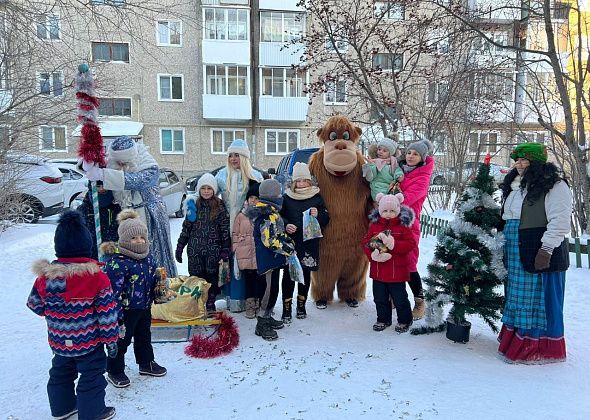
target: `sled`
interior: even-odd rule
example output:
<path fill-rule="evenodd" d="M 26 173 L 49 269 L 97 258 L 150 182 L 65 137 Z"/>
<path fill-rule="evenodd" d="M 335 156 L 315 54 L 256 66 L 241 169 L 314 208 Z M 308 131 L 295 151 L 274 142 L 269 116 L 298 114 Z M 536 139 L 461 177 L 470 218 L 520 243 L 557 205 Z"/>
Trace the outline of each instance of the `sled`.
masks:
<path fill-rule="evenodd" d="M 190 340 L 190 338 L 200 330 L 204 329 L 207 330 L 207 327 L 216 326 L 221 324 L 221 320 L 210 317 L 206 319 L 197 319 L 179 322 L 170 322 L 158 319 L 152 319 L 151 325 L 152 335 L 152 343 L 160 343 L 183 342 Z"/>

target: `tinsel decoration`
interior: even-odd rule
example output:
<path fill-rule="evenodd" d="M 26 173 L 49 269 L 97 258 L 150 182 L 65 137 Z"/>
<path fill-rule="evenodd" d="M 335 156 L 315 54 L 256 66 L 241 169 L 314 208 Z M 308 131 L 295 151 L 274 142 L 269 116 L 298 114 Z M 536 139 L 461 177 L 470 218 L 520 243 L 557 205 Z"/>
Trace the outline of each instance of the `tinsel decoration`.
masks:
<path fill-rule="evenodd" d="M 224 312 L 220 312 L 215 315 L 215 319 L 222 321 L 215 329 L 216 330 L 212 335 L 208 336 L 196 335 L 192 337 L 191 342 L 185 349 L 185 354 L 191 357 L 198 358 L 214 358 L 228 354 L 234 350 L 239 344 L 239 332 L 234 319 L 229 315 Z"/>
<path fill-rule="evenodd" d="M 77 118 L 78 122 L 82 124 L 81 137 L 78 152 L 78 156 L 88 162 L 93 162 L 102 167 L 106 166 L 103 140 L 98 122 L 98 110 L 99 102 L 95 92 L 95 83 L 94 78 L 87 64 L 79 64 L 76 79 L 76 96 L 78 103 L 78 114 Z"/>

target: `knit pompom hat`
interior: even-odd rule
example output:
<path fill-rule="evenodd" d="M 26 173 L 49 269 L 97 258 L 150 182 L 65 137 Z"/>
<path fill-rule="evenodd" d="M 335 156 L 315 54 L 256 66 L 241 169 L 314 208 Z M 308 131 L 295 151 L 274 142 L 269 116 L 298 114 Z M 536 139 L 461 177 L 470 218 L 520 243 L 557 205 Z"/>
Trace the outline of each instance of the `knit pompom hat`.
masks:
<path fill-rule="evenodd" d="M 242 139 L 235 139 L 228 148 L 227 151 L 228 155 L 232 153 L 237 153 L 249 159 L 250 159 L 250 151 L 246 141 Z"/>
<path fill-rule="evenodd" d="M 292 181 L 303 180 L 311 180 L 311 174 L 308 165 L 304 163 L 300 162 L 296 162 L 293 167 L 292 174 Z"/>
<path fill-rule="evenodd" d="M 135 140 L 128 136 L 121 136 L 114 139 L 110 145 L 108 151 L 108 157 L 113 160 L 121 162 L 133 162 L 137 159 L 138 155 L 138 148 Z"/>
<path fill-rule="evenodd" d="M 205 173 L 199 178 L 196 189 L 196 192 L 199 193 L 201 188 L 204 186 L 208 186 L 212 188 L 214 191 L 214 195 L 217 195 L 218 191 L 218 185 L 217 181 L 213 175 L 209 173 Z"/>
<path fill-rule="evenodd" d="M 268 204 L 272 205 L 276 207 L 280 210 L 283 201 L 281 184 L 274 179 L 266 179 L 261 182 L 259 189 L 259 201 Z"/>
<path fill-rule="evenodd" d="M 424 139 L 412 143 L 407 147 L 406 151 L 414 150 L 421 156 L 421 160 L 424 161 L 428 155 L 432 154 L 434 148 L 432 143 L 428 139 Z"/>
<path fill-rule="evenodd" d="M 127 209 L 122 211 L 121 211 L 117 217 L 119 224 L 118 230 L 119 240 L 119 252 L 134 259 L 142 259 L 146 257 L 149 251 L 149 247 L 148 230 L 146 225 L 141 219 L 136 211 L 131 209 Z M 145 244 L 131 243 L 132 238 L 138 236 L 144 238 Z"/>
<path fill-rule="evenodd" d="M 387 149 L 389 152 L 391 157 L 395 157 L 395 155 L 398 149 L 398 144 L 394 141 L 388 138 L 383 138 L 377 143 L 377 147 L 381 147 Z"/>
<path fill-rule="evenodd" d="M 93 243 L 94 243 L 92 236 L 85 224 L 81 214 L 77 211 L 71 210 L 66 210 L 60 217 L 55 231 L 54 240 L 55 253 L 58 258 L 78 258 L 83 257 L 88 258 L 92 258 Z"/>
<path fill-rule="evenodd" d="M 377 202 L 379 207 L 379 213 L 383 218 L 383 212 L 386 210 L 394 210 L 394 214 L 393 218 L 398 216 L 400 212 L 401 204 L 403 202 L 404 198 L 403 194 L 399 193 L 394 195 L 388 194 L 378 193 L 376 197 Z"/>
<path fill-rule="evenodd" d="M 513 151 L 510 156 L 514 160 L 521 158 L 531 161 L 547 162 L 547 150 L 544 144 L 537 143 L 524 143 L 517 146 Z"/>

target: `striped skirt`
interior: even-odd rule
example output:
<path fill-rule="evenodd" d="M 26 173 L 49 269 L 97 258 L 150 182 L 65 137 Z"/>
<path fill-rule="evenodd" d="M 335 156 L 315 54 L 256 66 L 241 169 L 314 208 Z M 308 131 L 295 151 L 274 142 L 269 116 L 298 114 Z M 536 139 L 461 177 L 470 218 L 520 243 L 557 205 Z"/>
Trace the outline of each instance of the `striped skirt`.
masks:
<path fill-rule="evenodd" d="M 518 244 L 518 220 L 508 220 L 504 230 L 505 240 L 505 256 L 508 267 L 508 278 L 506 288 L 506 303 L 502 320 L 503 324 L 499 337 L 499 351 L 504 357 L 507 362 L 540 364 L 564 361 L 566 357 L 566 349 L 564 336 L 563 313 L 565 278 L 565 272 L 556 272 L 536 274 L 526 272 L 522 266 L 519 255 Z"/>

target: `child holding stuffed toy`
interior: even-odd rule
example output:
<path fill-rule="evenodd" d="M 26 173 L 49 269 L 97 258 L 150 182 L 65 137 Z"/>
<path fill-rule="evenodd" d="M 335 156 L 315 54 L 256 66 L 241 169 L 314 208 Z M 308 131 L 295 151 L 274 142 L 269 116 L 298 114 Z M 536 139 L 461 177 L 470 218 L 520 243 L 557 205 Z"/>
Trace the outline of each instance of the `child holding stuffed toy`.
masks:
<path fill-rule="evenodd" d="M 166 375 L 167 370 L 155 362 L 153 348 L 151 342 L 151 307 L 155 297 L 155 291 L 161 280 L 161 274 L 150 251 L 147 226 L 140 218 L 137 212 L 131 209 L 125 209 L 117 217 L 119 224 L 118 231 L 119 239 L 118 243 L 106 242 L 101 245 L 101 249 L 107 259 L 103 269 L 110 279 L 115 295 L 118 299 L 119 322 L 125 326 L 122 330 L 123 337 L 118 340 L 117 344 L 119 350 L 116 357 L 107 361 L 107 380 L 118 389 L 130 386 L 130 381 L 125 372 L 125 354 L 133 338 L 133 347 L 136 361 L 139 366 L 139 374 L 158 377 Z"/>
<path fill-rule="evenodd" d="M 311 271 L 317 271 L 319 267 L 319 238 L 315 238 L 304 241 L 303 228 L 303 213 L 310 209 L 310 215 L 316 218 L 321 228 L 327 225 L 329 218 L 328 213 L 320 193 L 320 189 L 313 181 L 307 164 L 298 162 L 293 167 L 291 184 L 283 196 L 283 205 L 281 211 L 286 231 L 294 241 L 297 255 L 303 270 L 304 283 L 298 283 L 296 314 L 298 319 L 305 319 L 307 315 L 305 307 L 311 280 Z M 290 323 L 292 319 L 292 302 L 295 283 L 290 276 L 289 270 L 284 270 L 281 286 L 282 290 L 283 308 L 282 319 L 284 323 Z"/>
<path fill-rule="evenodd" d="M 377 143 L 376 158 L 368 158 L 368 163 L 364 164 L 362 169 L 364 178 L 370 183 L 371 195 L 374 201 L 378 193 L 386 194 L 396 190 L 397 184 L 403 180 L 404 174 L 397 161 L 398 148 L 398 144 L 394 141 L 388 138 L 383 138 Z"/>
<path fill-rule="evenodd" d="M 199 178 L 197 185 L 198 196 L 192 195 L 186 199 L 187 214 L 182 226 L 182 230 L 176 248 L 175 257 L 178 262 L 182 264 L 182 256 L 184 248 L 188 245 L 187 253 L 188 257 L 188 271 L 191 276 L 201 277 L 211 284 L 208 294 L 208 298 L 206 306 L 208 312 L 216 311 L 215 300 L 220 291 L 219 282 L 219 269 L 220 263 L 227 263 L 229 259 L 231 244 L 229 215 L 222 200 L 217 197 L 218 187 L 217 181 L 212 174 L 206 173 Z"/>
<path fill-rule="evenodd" d="M 392 325 L 392 312 L 391 301 L 393 301 L 397 315 L 397 324 L 394 330 L 399 333 L 407 332 L 412 323 L 412 312 L 406 289 L 406 284 L 411 276 L 408 270 L 408 255 L 417 245 L 415 238 L 411 230 L 415 217 L 413 210 L 407 206 L 401 205 L 403 194 L 387 195 L 380 193 L 376 197 L 378 205 L 378 214 L 372 213 L 373 220 L 365 237 L 362 242 L 363 248 L 370 261 L 370 276 L 373 280 L 373 292 L 377 313 L 377 321 L 373 326 L 373 330 L 381 331 Z"/>

